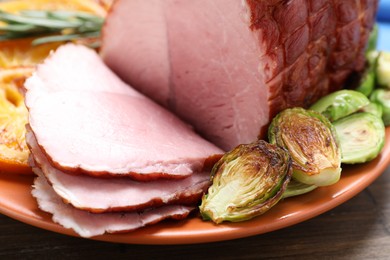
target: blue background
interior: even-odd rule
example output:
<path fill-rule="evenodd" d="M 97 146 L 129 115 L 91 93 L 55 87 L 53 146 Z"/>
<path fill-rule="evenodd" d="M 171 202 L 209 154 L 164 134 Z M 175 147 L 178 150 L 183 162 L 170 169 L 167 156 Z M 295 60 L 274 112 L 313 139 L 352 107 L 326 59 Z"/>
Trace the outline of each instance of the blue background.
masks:
<path fill-rule="evenodd" d="M 390 51 L 390 0 L 380 0 L 379 8 L 377 18 L 379 27 L 378 48 L 380 50 L 385 50 Z"/>

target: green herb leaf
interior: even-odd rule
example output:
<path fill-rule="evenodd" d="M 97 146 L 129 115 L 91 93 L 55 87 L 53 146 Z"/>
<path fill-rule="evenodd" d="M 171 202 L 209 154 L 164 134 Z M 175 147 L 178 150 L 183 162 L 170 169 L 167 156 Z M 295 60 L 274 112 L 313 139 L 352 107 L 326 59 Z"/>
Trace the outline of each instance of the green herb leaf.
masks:
<path fill-rule="evenodd" d="M 66 41 L 83 38 L 91 38 L 98 37 L 100 36 L 100 32 L 90 32 L 92 33 L 79 34 L 75 34 L 57 35 L 53 36 L 41 37 L 33 41 L 32 42 L 33 47 L 34 46 L 46 43 L 55 42 Z"/>
<path fill-rule="evenodd" d="M 8 13 L 0 10 L 0 21 L 6 24 L 0 26 L 0 41 L 29 37 L 40 37 L 32 42 L 33 45 L 37 45 L 50 42 L 68 41 L 83 38 L 96 38 L 100 36 L 100 32 L 104 22 L 104 18 L 89 13 L 77 11 L 50 11 L 28 10 L 23 11 L 17 14 Z"/>

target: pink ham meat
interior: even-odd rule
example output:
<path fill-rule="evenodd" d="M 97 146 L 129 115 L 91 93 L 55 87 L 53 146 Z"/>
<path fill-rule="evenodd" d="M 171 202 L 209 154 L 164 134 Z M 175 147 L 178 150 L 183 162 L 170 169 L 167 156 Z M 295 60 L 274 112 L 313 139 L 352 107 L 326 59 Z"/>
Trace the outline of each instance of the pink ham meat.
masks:
<path fill-rule="evenodd" d="M 159 103 L 165 106 L 191 124 L 209 140 L 226 150 L 242 143 L 247 143 L 264 136 L 269 121 L 279 111 L 287 107 L 309 105 L 322 96 L 341 87 L 350 76 L 362 70 L 365 62 L 364 51 L 369 33 L 374 23 L 378 0 L 271 0 L 267 1 L 249 0 L 199 0 L 195 1 L 179 0 L 117 0 L 107 18 L 103 33 L 102 56 L 106 63 L 124 80 Z"/>
<path fill-rule="evenodd" d="M 53 166 L 64 171 L 100 176 L 110 175 L 121 176 L 127 175 L 139 180 L 150 180 L 158 178 L 183 178 L 195 172 L 201 172 L 219 156 L 214 155 L 223 153 L 220 149 L 198 136 L 193 130 L 174 115 L 140 94 L 124 83 L 108 69 L 95 52 L 85 47 L 68 44 L 60 48 L 41 65 L 39 65 L 35 74 L 24 84 L 27 90 L 25 100 L 29 113 L 29 123 L 40 147 Z"/>
<path fill-rule="evenodd" d="M 177 219 L 184 219 L 195 208 L 186 206 L 174 205 L 166 206 L 154 209 L 152 208 L 142 212 L 122 213 L 112 213 L 92 214 L 86 211 L 79 210 L 62 202 L 60 197 L 56 194 L 41 173 L 36 169 L 38 176 L 35 180 L 33 187 L 32 194 L 37 199 L 40 210 L 53 214 L 53 221 L 67 228 L 72 229 L 82 237 L 90 237 L 104 234 L 105 233 L 116 233 L 130 231 L 150 224 L 154 224 L 160 221 L 168 218 Z"/>
<path fill-rule="evenodd" d="M 40 149 L 36 141 L 32 132 L 28 130 L 26 139 L 30 147 L 31 153 L 34 160 L 33 171 L 43 173 L 57 195 L 59 196 L 66 202 L 77 208 L 95 213 L 114 211 L 131 211 L 160 206 L 164 204 L 176 204 L 195 205 L 209 186 L 209 173 L 195 173 L 185 179 L 179 180 L 158 180 L 147 182 L 140 182 L 134 181 L 128 178 L 99 178 L 88 176 L 72 175 L 64 173 L 59 170 L 52 167 Z"/>

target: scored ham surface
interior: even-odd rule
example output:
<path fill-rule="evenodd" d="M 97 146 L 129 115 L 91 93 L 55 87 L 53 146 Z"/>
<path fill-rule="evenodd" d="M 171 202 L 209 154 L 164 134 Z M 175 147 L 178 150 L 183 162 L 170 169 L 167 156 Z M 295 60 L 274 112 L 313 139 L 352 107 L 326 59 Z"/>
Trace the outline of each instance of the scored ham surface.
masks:
<path fill-rule="evenodd" d="M 202 172 L 204 167 L 219 157 L 214 155 L 223 153 L 220 149 L 197 135 L 193 130 L 174 115 L 131 88 L 110 71 L 95 52 L 85 47 L 68 44 L 61 47 L 42 64 L 38 66 L 36 73 L 25 82 L 26 92 L 25 102 L 29 112 L 29 124 L 41 149 L 52 164 L 58 169 L 69 172 L 84 173 L 91 175 L 128 175 L 138 180 L 149 180 L 159 178 L 183 178 L 195 172 Z"/>
<path fill-rule="evenodd" d="M 37 200 L 40 209 L 46 212 L 53 214 L 53 221 L 67 228 L 71 228 L 82 237 L 90 237 L 100 235 L 106 233 L 114 233 L 130 231 L 150 224 L 154 224 L 160 221 L 168 218 L 177 219 L 184 219 L 195 208 L 185 206 L 175 205 L 171 205 L 153 209 L 149 209 L 142 212 L 122 213 L 109 213 L 93 214 L 87 211 L 80 210 L 63 203 L 61 199 L 53 190 L 43 175 L 36 169 L 38 176 L 34 182 L 32 194 Z"/>
<path fill-rule="evenodd" d="M 307 106 L 322 96 L 341 87 L 351 75 L 362 70 L 365 64 L 364 53 L 368 36 L 374 22 L 378 1 L 374 0 L 272 0 L 268 1 L 248 0 L 199 0 L 195 1 L 179 0 L 117 0 L 108 16 L 103 31 L 102 56 L 105 61 L 122 79 L 169 109 L 191 124 L 209 140 L 226 150 L 242 143 L 247 143 L 265 135 L 267 125 L 272 117 L 283 108 L 295 106 Z"/>
<path fill-rule="evenodd" d="M 66 202 L 77 208 L 96 213 L 118 211 L 128 211 L 141 210 L 150 207 L 156 207 L 165 204 L 177 204 L 196 205 L 209 186 L 210 182 L 209 172 L 199 173 L 194 173 L 190 176 L 184 179 L 176 180 L 158 180 L 146 182 L 140 182 L 134 181 L 128 178 L 99 178 L 82 175 L 72 175 L 64 173 L 52 166 L 40 149 L 32 132 L 27 127 L 28 131 L 26 139 L 30 147 L 31 153 L 34 160 L 33 170 L 42 172 L 53 188 L 56 194 Z"/>

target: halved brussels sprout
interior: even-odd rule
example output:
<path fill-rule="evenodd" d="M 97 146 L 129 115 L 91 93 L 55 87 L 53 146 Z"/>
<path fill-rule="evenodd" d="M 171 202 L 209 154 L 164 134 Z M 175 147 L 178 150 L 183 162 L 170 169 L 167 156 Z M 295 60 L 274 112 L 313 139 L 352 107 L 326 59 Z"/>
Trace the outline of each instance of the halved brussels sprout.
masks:
<path fill-rule="evenodd" d="M 275 205 L 281 198 L 291 178 L 292 173 L 290 156 L 286 150 L 261 140 L 250 144 L 240 145 L 224 155 L 214 166 L 212 172 L 212 184 L 208 190 L 207 194 L 203 196 L 201 204 L 199 208 L 202 216 L 206 221 L 210 219 L 216 223 L 220 223 L 224 221 L 230 221 L 235 222 L 247 220 L 262 214 Z"/>
<path fill-rule="evenodd" d="M 386 88 L 390 88 L 390 52 L 381 51 L 377 59 L 376 73 L 378 86 L 379 85 Z"/>
<path fill-rule="evenodd" d="M 382 119 L 384 123 L 386 126 L 390 125 L 390 90 L 381 89 L 377 89 L 371 94 L 370 99 L 372 102 L 377 103 L 382 106 Z"/>
<path fill-rule="evenodd" d="M 293 161 L 293 178 L 308 185 L 325 186 L 334 184 L 339 180 L 341 171 L 341 152 L 338 145 L 334 128 L 327 118 L 317 112 L 300 108 L 285 109 L 275 117 L 271 123 L 268 134 L 270 142 L 277 145 L 285 148 L 288 150 Z"/>
<path fill-rule="evenodd" d="M 310 185 L 299 182 L 293 179 L 289 182 L 289 183 L 286 190 L 283 195 L 283 198 L 285 198 L 301 195 L 312 191 L 318 187 L 314 185 Z"/>
<path fill-rule="evenodd" d="M 363 94 L 357 91 L 351 90 L 340 90 L 327 95 L 320 99 L 309 108 L 320 113 L 321 113 L 331 121 L 335 121 L 341 118 L 351 114 L 357 111 L 361 108 L 369 104 L 369 99 Z"/>
<path fill-rule="evenodd" d="M 333 123 L 336 129 L 342 154 L 342 163 L 354 164 L 355 163 L 363 163 L 374 159 L 380 152 L 384 146 L 385 136 L 385 128 L 382 120 L 376 116 L 366 112 L 360 112 L 341 119 Z"/>

